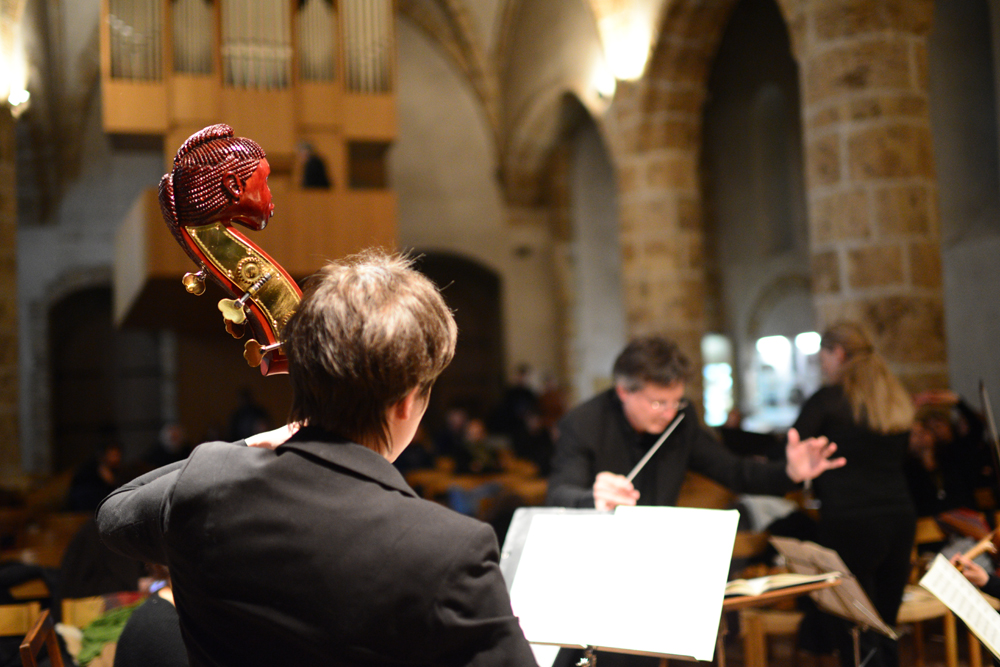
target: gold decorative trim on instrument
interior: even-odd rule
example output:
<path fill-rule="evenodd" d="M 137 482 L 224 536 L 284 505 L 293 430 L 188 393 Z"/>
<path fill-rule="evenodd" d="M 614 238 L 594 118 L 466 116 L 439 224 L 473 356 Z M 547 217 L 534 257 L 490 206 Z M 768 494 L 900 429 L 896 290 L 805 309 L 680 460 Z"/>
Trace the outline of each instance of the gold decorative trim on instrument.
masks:
<path fill-rule="evenodd" d="M 281 269 L 233 233 L 229 227 L 219 222 L 206 225 L 185 228 L 190 237 L 207 260 L 246 293 L 239 301 L 244 304 L 248 298 L 262 310 L 277 340 L 284 325 L 297 306 L 300 297 L 286 281 L 277 279 Z"/>

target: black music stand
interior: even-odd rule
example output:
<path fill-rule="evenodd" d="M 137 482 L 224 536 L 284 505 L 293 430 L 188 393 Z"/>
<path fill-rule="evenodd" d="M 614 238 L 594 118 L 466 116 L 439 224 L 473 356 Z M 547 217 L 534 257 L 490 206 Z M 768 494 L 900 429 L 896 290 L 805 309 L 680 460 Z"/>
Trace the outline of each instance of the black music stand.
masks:
<path fill-rule="evenodd" d="M 851 623 L 855 665 L 861 667 L 870 659 L 874 649 L 862 660 L 860 653 L 860 633 L 864 630 L 874 630 L 894 640 L 898 639 L 898 633 L 884 622 L 857 580 L 851 573 L 836 551 L 811 542 L 783 537 L 771 537 L 770 542 L 784 558 L 789 571 L 805 574 L 819 574 L 827 572 L 838 572 L 842 575 L 840 585 L 811 592 L 810 596 L 821 610 L 844 619 Z"/>

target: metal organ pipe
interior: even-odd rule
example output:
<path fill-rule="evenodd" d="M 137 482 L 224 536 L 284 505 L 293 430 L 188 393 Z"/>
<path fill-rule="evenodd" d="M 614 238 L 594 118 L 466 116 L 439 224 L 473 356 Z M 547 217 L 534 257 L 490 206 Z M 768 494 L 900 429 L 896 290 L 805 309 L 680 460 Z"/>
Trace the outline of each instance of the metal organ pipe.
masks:
<path fill-rule="evenodd" d="M 110 0 L 108 18 L 110 38 L 111 62 L 111 76 L 115 78 L 134 80 L 158 80 L 162 78 L 162 56 L 161 52 L 162 8 L 160 0 Z"/>
<path fill-rule="evenodd" d="M 212 31 L 213 20 L 212 3 L 205 0 L 174 0 L 173 15 L 174 70 L 181 73 L 194 74 L 210 74 L 212 70 L 212 50 L 213 46 Z"/>
<path fill-rule="evenodd" d="M 268 90 L 288 87 L 290 81 L 292 48 L 291 47 L 290 0 L 223 0 L 223 42 L 222 53 L 226 71 L 226 84 L 232 86 Z"/>
<path fill-rule="evenodd" d="M 299 42 L 298 46 L 299 60 L 299 76 L 306 81 L 332 81 L 335 77 L 335 49 L 337 28 L 336 15 L 330 0 L 307 0 L 296 14 L 297 18 Z"/>
<path fill-rule="evenodd" d="M 391 0 L 343 0 L 342 4 L 345 49 L 345 64 L 347 89 L 353 92 L 366 93 L 377 93 L 386 92 L 390 89 L 389 60 L 393 14 Z"/>

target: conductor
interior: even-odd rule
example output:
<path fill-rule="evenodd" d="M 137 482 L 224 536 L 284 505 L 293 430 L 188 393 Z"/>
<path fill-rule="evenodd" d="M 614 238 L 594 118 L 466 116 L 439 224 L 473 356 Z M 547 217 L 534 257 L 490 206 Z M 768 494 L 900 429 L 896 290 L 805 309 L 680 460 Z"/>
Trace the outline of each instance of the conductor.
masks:
<path fill-rule="evenodd" d="M 547 499 L 549 505 L 610 510 L 619 505 L 675 505 L 687 469 L 698 472 L 737 492 L 783 494 L 799 483 L 816 477 L 827 470 L 845 465 L 844 458 L 830 459 L 837 446 L 823 437 L 800 440 L 795 429 L 789 430 L 785 462 L 763 462 L 733 454 L 701 425 L 684 394 L 692 365 L 675 343 L 662 337 L 650 336 L 633 339 L 619 355 L 613 366 L 614 386 L 571 410 L 560 420 Z M 660 663 L 657 658 L 600 652 L 598 663 L 606 667 L 652 667 Z M 563 667 L 575 664 L 579 652 L 561 650 L 554 664 Z M 637 473 L 632 472 L 659 441 L 660 447 Z"/>
<path fill-rule="evenodd" d="M 633 339 L 618 356 L 613 366 L 614 386 L 571 410 L 559 423 L 552 474 L 549 480 L 548 505 L 595 508 L 608 511 L 619 505 L 675 505 L 686 471 L 691 470 L 706 476 L 738 493 L 782 494 L 832 468 L 844 466 L 845 458 L 830 459 L 837 447 L 823 437 L 801 440 L 794 428 L 788 431 L 785 462 L 763 462 L 733 454 L 700 424 L 684 393 L 692 365 L 675 343 L 663 337 L 650 336 Z M 626 476 L 680 414 L 684 418 L 631 482 Z"/>

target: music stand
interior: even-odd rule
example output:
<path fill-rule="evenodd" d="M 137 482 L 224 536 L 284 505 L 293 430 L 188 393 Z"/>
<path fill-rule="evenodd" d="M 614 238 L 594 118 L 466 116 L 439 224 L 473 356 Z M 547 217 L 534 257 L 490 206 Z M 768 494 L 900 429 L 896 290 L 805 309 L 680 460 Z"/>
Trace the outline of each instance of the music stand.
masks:
<path fill-rule="evenodd" d="M 874 630 L 896 641 L 900 635 L 884 622 L 857 580 L 847 567 L 837 552 L 814 543 L 785 537 L 771 537 L 770 542 L 784 558 L 790 571 L 805 574 L 818 574 L 835 571 L 841 573 L 841 585 L 811 592 L 810 596 L 821 610 L 846 620 L 852 624 L 851 632 L 853 641 L 855 666 L 862 667 L 874 653 L 874 649 L 862 660 L 860 654 L 860 633 L 864 630 Z"/>
<path fill-rule="evenodd" d="M 725 587 L 739 515 L 733 510 L 713 510 L 667 507 L 618 507 L 615 513 L 555 508 L 521 508 L 516 511 L 501 552 L 501 570 L 510 591 L 513 608 L 530 643 L 654 656 L 667 659 L 711 660 L 716 649 Z M 690 553 L 677 547 L 678 543 L 697 545 L 699 557 L 697 574 L 693 576 Z M 663 600 L 685 600 L 684 604 L 664 605 Z"/>
<path fill-rule="evenodd" d="M 994 466 L 998 476 L 1000 476 L 1000 435 L 998 435 L 997 428 L 992 409 L 987 389 L 984 381 L 980 379 L 980 397 L 982 405 L 982 409 L 985 419 L 986 425 L 990 440 L 990 449 Z"/>

